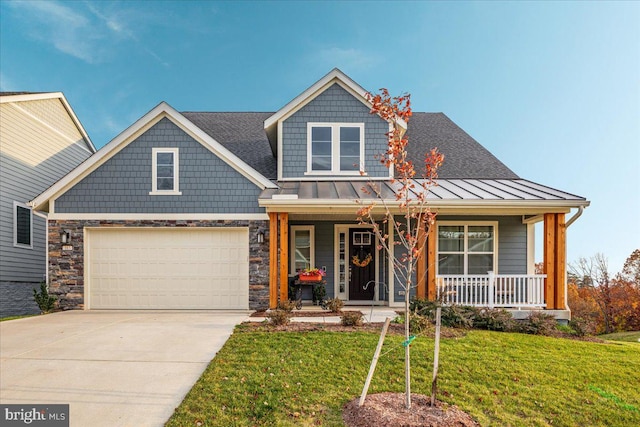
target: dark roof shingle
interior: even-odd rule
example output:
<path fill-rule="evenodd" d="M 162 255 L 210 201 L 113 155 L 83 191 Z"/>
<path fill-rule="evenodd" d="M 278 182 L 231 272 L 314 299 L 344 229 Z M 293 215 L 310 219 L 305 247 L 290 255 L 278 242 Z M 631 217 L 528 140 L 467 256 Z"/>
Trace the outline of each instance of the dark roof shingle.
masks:
<path fill-rule="evenodd" d="M 443 179 L 465 178 L 472 179 L 519 179 L 517 175 L 480 144 L 442 113 L 428 113 L 414 112 L 408 124 L 409 155 L 416 166 L 423 162 L 425 153 L 436 147 L 445 155 L 445 161 L 439 171 L 439 177 Z M 264 128 L 264 120 L 274 114 L 270 112 L 183 112 L 184 116 L 225 147 L 268 179 L 277 179 L 277 166 L 276 159 L 273 155 Z"/>
<path fill-rule="evenodd" d="M 432 113 L 414 112 L 408 124 L 407 136 L 409 141 L 407 150 L 417 169 L 424 160 L 425 153 L 436 147 L 445 157 L 444 162 L 438 172 L 439 178 L 446 179 L 463 178 L 486 179 L 518 179 L 519 177 L 485 148 L 451 120 L 444 113 Z"/>
<path fill-rule="evenodd" d="M 277 168 L 276 159 L 273 155 L 263 126 L 264 120 L 273 114 L 268 112 L 182 112 L 185 117 L 226 148 L 265 177 L 275 180 L 277 176 Z"/>

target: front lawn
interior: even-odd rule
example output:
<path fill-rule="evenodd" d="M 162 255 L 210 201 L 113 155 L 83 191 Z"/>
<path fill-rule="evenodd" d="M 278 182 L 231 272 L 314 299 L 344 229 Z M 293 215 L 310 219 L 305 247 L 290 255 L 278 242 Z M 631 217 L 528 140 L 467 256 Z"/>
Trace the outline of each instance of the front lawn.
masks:
<path fill-rule="evenodd" d="M 639 343 L 640 341 L 640 331 L 634 331 L 630 332 L 625 332 L 613 333 L 605 335 L 601 335 L 597 337 L 605 340 L 616 341 L 630 342 Z"/>
<path fill-rule="evenodd" d="M 439 399 L 456 405 L 469 413 L 483 425 L 522 426 L 603 426 L 640 425 L 640 352 L 636 346 L 594 343 L 519 334 L 482 331 L 471 331 L 465 337 L 441 340 Z M 342 426 L 342 405 L 360 394 L 378 338 L 376 333 L 356 332 L 249 332 L 240 326 L 215 358 L 168 422 L 167 426 L 309 426 L 313 425 Z M 388 336 L 369 393 L 404 390 L 402 336 Z M 418 337 L 412 345 L 413 392 L 429 395 L 432 365 L 433 339 Z"/>

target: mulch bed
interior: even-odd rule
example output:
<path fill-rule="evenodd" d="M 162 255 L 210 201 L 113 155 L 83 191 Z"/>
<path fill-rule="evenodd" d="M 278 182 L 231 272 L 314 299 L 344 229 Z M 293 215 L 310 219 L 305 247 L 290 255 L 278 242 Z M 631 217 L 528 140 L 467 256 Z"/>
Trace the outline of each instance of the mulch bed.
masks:
<path fill-rule="evenodd" d="M 309 311 L 295 310 L 291 312 L 293 317 L 313 317 L 340 316 L 343 312 L 337 312 L 321 311 L 323 310 L 317 311 Z M 257 311 L 252 313 L 250 317 L 267 317 L 267 311 Z"/>
<path fill-rule="evenodd" d="M 268 324 L 266 318 L 264 322 L 243 322 L 237 332 L 311 332 L 315 331 L 338 332 L 372 332 L 380 335 L 384 322 L 366 323 L 360 326 L 344 326 L 339 323 L 320 323 L 298 322 L 292 322 L 287 325 L 275 326 Z M 466 330 L 442 327 L 441 332 L 441 338 L 458 338 L 466 335 Z M 405 331 L 403 324 L 391 323 L 388 330 L 388 335 L 403 335 Z M 428 331 L 424 331 L 421 335 L 432 338 L 434 337 L 434 328 Z"/>
<path fill-rule="evenodd" d="M 471 416 L 455 406 L 437 401 L 435 407 L 430 407 L 430 398 L 424 395 L 412 394 L 412 408 L 408 411 L 405 406 L 405 394 L 386 392 L 367 396 L 363 406 L 358 407 L 359 397 L 347 403 L 343 409 L 343 420 L 348 427 L 368 427 L 372 426 L 385 427 L 471 427 L 481 426 Z"/>

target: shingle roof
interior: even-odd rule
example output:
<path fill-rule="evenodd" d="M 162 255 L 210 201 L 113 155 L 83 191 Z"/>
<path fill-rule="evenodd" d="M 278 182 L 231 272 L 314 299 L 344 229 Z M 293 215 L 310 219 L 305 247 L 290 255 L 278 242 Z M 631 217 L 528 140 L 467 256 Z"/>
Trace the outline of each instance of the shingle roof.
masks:
<path fill-rule="evenodd" d="M 419 113 L 414 113 L 408 124 L 409 154 L 416 166 L 423 161 L 425 153 L 436 146 L 445 156 L 445 161 L 439 172 L 439 177 L 445 179 L 465 178 L 470 179 L 518 179 L 517 175 L 452 121 L 443 113 Z M 252 167 L 269 179 L 275 179 L 277 175 L 276 159 L 273 155 L 263 125 L 264 120 L 272 115 L 272 112 L 183 112 L 185 117 Z"/>
<path fill-rule="evenodd" d="M 445 157 L 444 163 L 438 171 L 439 178 L 447 179 L 460 178 L 491 179 L 518 179 L 517 175 L 443 113 L 432 113 L 414 112 L 408 124 L 407 136 L 409 141 L 408 148 L 409 156 L 416 166 L 423 162 L 425 153 L 436 147 Z"/>
<path fill-rule="evenodd" d="M 0 92 L 0 96 L 6 96 L 23 95 L 34 94 L 45 93 L 49 93 L 47 92 L 29 92 L 24 91 L 20 92 Z"/>
<path fill-rule="evenodd" d="M 264 120 L 273 114 L 269 112 L 183 112 L 182 114 L 189 120 L 242 160 L 251 166 L 268 179 L 277 179 L 277 168 L 276 159 L 273 155 L 263 126 Z"/>

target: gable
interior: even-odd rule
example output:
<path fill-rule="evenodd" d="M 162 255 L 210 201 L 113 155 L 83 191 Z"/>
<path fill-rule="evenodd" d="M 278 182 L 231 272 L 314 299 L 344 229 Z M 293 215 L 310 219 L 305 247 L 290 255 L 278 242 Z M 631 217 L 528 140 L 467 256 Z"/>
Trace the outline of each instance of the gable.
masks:
<path fill-rule="evenodd" d="M 77 183 L 55 199 L 55 214 L 80 213 L 260 213 L 265 211 L 258 206 L 258 197 L 262 189 L 248 179 L 166 117 L 164 117 L 124 147 Z M 152 152 L 153 148 L 179 148 L 179 182 L 181 195 L 152 195 Z"/>
<path fill-rule="evenodd" d="M 375 155 L 384 152 L 387 146 L 387 139 L 385 135 L 389 130 L 389 124 L 378 116 L 370 114 L 370 109 L 338 83 L 334 83 L 282 122 L 281 129 L 281 149 L 279 153 L 279 179 L 306 179 L 317 178 L 322 175 L 310 173 L 307 169 L 307 161 L 309 153 L 308 140 L 308 123 L 344 123 L 363 124 L 364 134 L 364 154 L 363 158 L 365 170 L 370 178 L 389 177 L 389 170 L 375 160 Z"/>
<path fill-rule="evenodd" d="M 68 174 L 30 202 L 31 206 L 38 210 L 46 210 L 52 213 L 56 210 L 50 201 L 58 198 L 72 187 L 82 180 L 137 138 L 165 118 L 169 119 L 176 127 L 216 156 L 225 163 L 260 189 L 275 188 L 275 184 L 260 174 L 254 169 L 221 145 L 166 103 L 162 102 L 111 141 L 86 161 Z M 170 141 L 170 135 L 163 137 Z"/>

